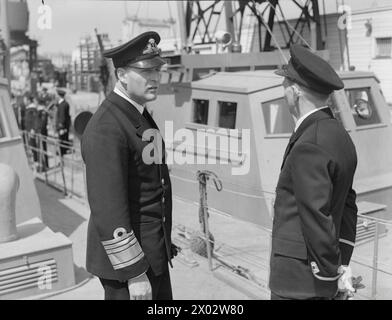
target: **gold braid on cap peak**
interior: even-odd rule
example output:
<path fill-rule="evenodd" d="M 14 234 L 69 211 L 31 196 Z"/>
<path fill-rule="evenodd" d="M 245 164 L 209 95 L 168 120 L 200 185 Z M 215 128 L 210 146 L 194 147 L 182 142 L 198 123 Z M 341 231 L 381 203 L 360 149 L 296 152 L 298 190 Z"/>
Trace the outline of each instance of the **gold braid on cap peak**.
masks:
<path fill-rule="evenodd" d="M 153 53 L 160 54 L 161 50 L 161 49 L 158 48 L 156 43 L 155 40 L 156 39 L 150 38 L 146 46 L 143 50 L 142 54 L 149 54 Z"/>

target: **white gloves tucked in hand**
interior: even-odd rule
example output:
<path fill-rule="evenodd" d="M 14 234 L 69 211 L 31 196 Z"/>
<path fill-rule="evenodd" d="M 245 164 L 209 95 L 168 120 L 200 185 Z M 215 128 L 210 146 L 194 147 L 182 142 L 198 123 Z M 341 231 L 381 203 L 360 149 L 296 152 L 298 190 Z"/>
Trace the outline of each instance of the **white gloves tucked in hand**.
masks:
<path fill-rule="evenodd" d="M 152 298 L 152 290 L 151 285 L 147 276 L 145 272 L 143 274 L 135 278 L 128 280 L 128 287 L 130 296 L 130 300 L 151 300 Z"/>
<path fill-rule="evenodd" d="M 338 272 L 338 273 L 341 274 L 340 278 L 338 280 L 338 286 L 339 292 L 347 293 L 346 294 L 347 297 L 352 297 L 353 295 L 356 291 L 353 285 L 352 279 L 353 279 L 351 267 L 343 265 L 339 267 Z"/>

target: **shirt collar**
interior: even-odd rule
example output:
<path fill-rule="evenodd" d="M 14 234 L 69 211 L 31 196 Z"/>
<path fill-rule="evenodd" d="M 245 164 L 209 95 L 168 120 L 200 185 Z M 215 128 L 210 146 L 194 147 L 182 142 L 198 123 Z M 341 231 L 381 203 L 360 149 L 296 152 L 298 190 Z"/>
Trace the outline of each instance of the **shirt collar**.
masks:
<path fill-rule="evenodd" d="M 66 101 L 62 98 L 59 99 L 59 104 L 63 102 L 64 101 Z"/>
<path fill-rule="evenodd" d="M 309 116 L 317 111 L 327 108 L 328 108 L 328 106 L 324 106 L 324 107 L 314 109 L 308 112 L 299 118 L 296 122 L 295 128 L 294 131 L 295 133 L 299 127 L 304 120 Z"/>
<path fill-rule="evenodd" d="M 27 105 L 26 109 L 35 108 L 37 108 L 37 106 L 33 103 L 31 103 Z"/>
<path fill-rule="evenodd" d="M 115 93 L 129 102 L 142 114 L 144 110 L 144 106 L 141 105 L 135 101 L 130 98 L 122 92 L 116 87 L 115 87 L 113 91 Z"/>

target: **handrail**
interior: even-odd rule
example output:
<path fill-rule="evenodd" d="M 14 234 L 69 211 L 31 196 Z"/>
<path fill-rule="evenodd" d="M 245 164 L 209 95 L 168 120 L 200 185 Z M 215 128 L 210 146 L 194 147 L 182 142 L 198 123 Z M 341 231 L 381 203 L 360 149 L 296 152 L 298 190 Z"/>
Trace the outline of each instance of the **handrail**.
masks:
<path fill-rule="evenodd" d="M 392 226 L 392 221 L 390 220 L 388 220 L 380 218 L 369 216 L 365 214 L 357 214 L 357 216 L 362 218 L 365 219 L 381 223 L 383 224 Z"/>

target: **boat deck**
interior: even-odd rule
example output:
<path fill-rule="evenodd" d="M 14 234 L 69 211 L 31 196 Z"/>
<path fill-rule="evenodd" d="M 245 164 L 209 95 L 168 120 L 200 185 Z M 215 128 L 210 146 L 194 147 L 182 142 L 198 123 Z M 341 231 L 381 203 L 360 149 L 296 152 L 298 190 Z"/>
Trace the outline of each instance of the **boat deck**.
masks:
<path fill-rule="evenodd" d="M 210 300 L 221 299 L 225 300 L 238 299 L 269 299 L 269 293 L 267 285 L 268 273 L 268 264 L 270 241 L 270 233 L 257 225 L 239 220 L 219 212 L 211 210 L 209 221 L 210 229 L 215 239 L 215 246 L 214 253 L 218 259 L 213 259 L 212 272 L 209 268 L 208 260 L 191 251 L 189 237 L 200 229 L 198 219 L 198 204 L 174 196 L 173 203 L 173 241 L 183 247 L 182 253 L 174 259 L 174 268 L 171 272 L 174 299 L 193 299 L 198 300 L 205 299 Z M 35 298 L 80 300 L 89 299 L 103 299 L 103 292 L 98 279 L 90 275 L 85 269 L 85 259 L 87 224 L 90 212 L 88 206 L 76 198 L 66 197 L 61 193 L 40 181 L 36 180 L 36 186 L 41 204 L 43 221 L 54 231 L 64 233 L 73 243 L 73 250 L 75 270 L 76 286 L 62 292 Z M 378 267 L 382 270 L 377 273 L 377 299 L 392 299 L 392 258 L 390 254 L 392 247 L 392 232 L 388 232 L 379 241 L 378 259 L 379 263 Z M 372 264 L 373 254 L 373 242 L 369 241 L 355 248 L 353 259 L 359 263 L 352 262 L 353 276 L 361 275 L 366 287 L 358 292 L 356 299 L 369 299 L 372 294 L 372 269 L 362 264 Z M 230 265 L 241 272 L 234 272 L 229 269 Z"/>

